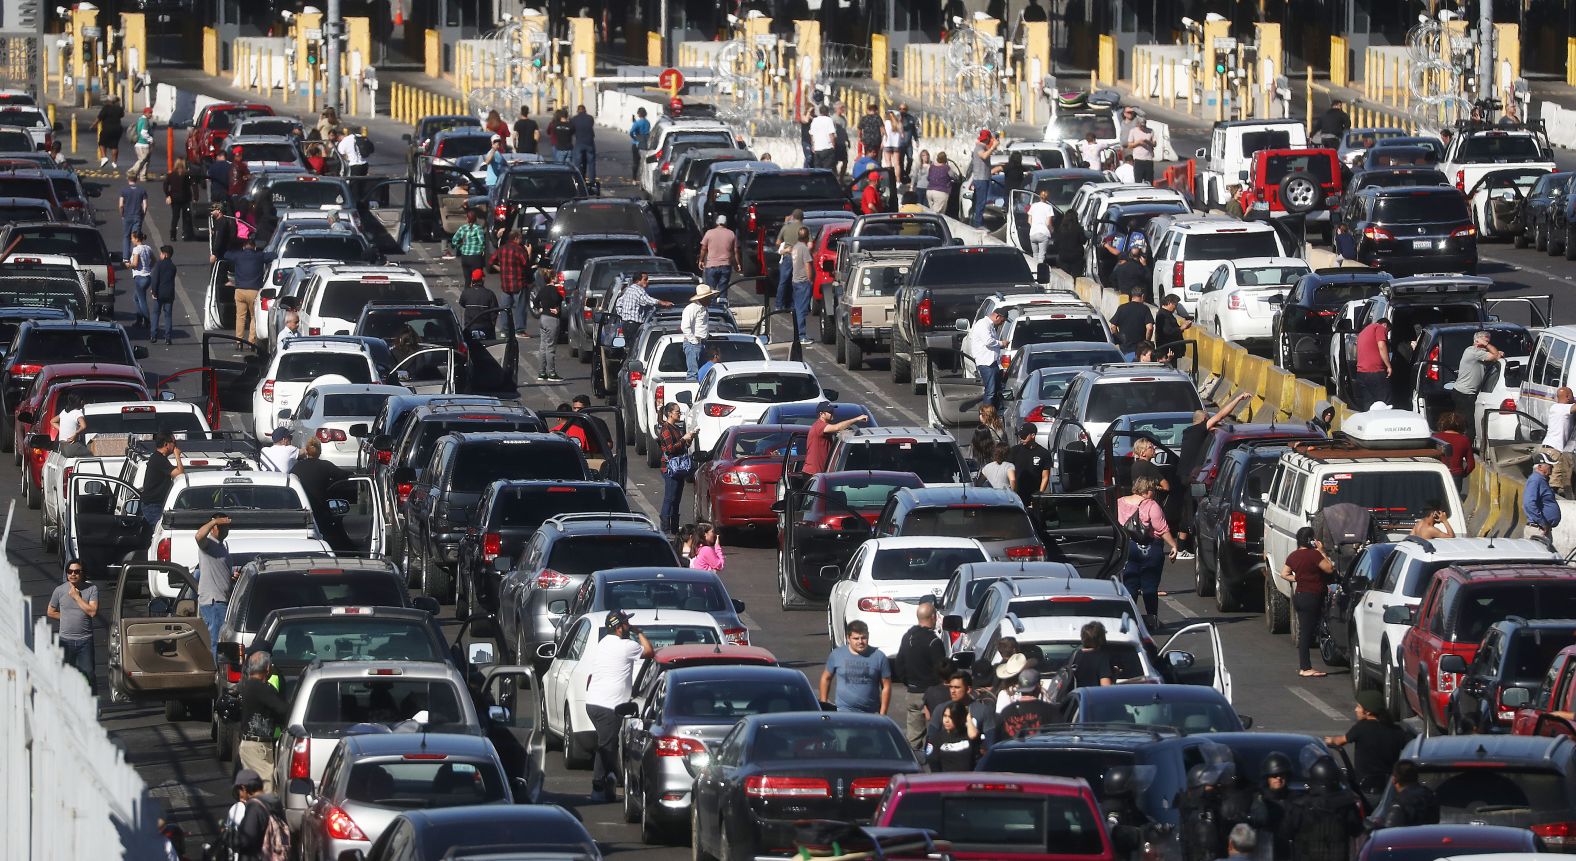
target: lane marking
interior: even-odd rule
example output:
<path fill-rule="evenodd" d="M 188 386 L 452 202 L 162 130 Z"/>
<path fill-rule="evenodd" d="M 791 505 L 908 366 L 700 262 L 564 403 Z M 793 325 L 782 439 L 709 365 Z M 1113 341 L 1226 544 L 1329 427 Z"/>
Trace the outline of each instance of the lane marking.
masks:
<path fill-rule="evenodd" d="M 1287 685 L 1286 689 L 1327 717 L 1334 721 L 1342 721 L 1346 719 L 1342 713 L 1328 704 L 1308 690 Z"/>
<path fill-rule="evenodd" d="M 1191 609 L 1187 607 L 1178 600 L 1170 596 L 1166 596 L 1161 599 L 1163 604 L 1185 618 L 1190 619 L 1194 619 L 1199 618 L 1199 614 Z"/>

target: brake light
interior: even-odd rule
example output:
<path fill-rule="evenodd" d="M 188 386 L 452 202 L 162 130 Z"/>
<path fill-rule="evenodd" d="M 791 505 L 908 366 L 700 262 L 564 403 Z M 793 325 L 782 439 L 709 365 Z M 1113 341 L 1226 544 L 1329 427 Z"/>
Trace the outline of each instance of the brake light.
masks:
<path fill-rule="evenodd" d="M 862 597 L 857 604 L 859 611 L 874 613 L 895 613 L 900 612 L 897 603 L 893 598 L 886 596 Z"/>
<path fill-rule="evenodd" d="M 303 737 L 293 740 L 291 747 L 289 774 L 289 779 L 310 779 L 310 752 L 311 742 L 310 737 Z"/>
<path fill-rule="evenodd" d="M 1455 187 L 1459 190 L 1464 191 L 1464 170 L 1458 170 L 1456 176 Z"/>
<path fill-rule="evenodd" d="M 744 790 L 746 797 L 764 798 L 831 798 L 830 784 L 825 779 L 755 775 L 747 778 Z"/>
<path fill-rule="evenodd" d="M 1244 513 L 1235 511 L 1230 513 L 1229 524 L 1230 542 L 1237 544 L 1246 544 L 1247 521 Z"/>
<path fill-rule="evenodd" d="M 758 476 L 753 473 L 740 471 L 730 471 L 722 474 L 721 479 L 722 483 L 731 485 L 742 486 L 759 486 L 761 482 Z"/>
<path fill-rule="evenodd" d="M 704 745 L 696 739 L 668 736 L 655 738 L 655 751 L 658 756 L 685 756 L 690 753 L 704 751 Z"/>
<path fill-rule="evenodd" d="M 342 442 L 348 439 L 347 435 L 344 430 L 327 428 L 319 428 L 315 434 L 317 439 L 321 442 Z"/>
<path fill-rule="evenodd" d="M 877 798 L 884 792 L 889 781 L 888 777 L 872 777 L 868 778 L 858 778 L 851 782 L 850 793 L 854 798 L 866 799 Z"/>
<path fill-rule="evenodd" d="M 259 298 L 260 308 L 263 311 L 269 311 L 273 302 L 273 297 L 264 296 Z M 276 284 L 280 282 L 280 273 L 275 273 L 275 282 Z"/>
<path fill-rule="evenodd" d="M 47 458 L 48 450 L 34 447 L 30 449 L 30 456 L 35 466 L 40 466 Z"/>
<path fill-rule="evenodd" d="M 399 503 L 404 505 L 413 489 L 413 482 L 401 482 L 396 484 L 396 491 Z"/>
<path fill-rule="evenodd" d="M 226 668 L 226 679 L 228 684 L 235 685 L 240 683 L 242 679 L 242 675 L 238 666 L 230 662 Z"/>
<path fill-rule="evenodd" d="M 1179 289 L 1184 286 L 1184 263 L 1178 261 L 1173 264 L 1172 275 L 1172 286 Z"/>
<path fill-rule="evenodd" d="M 919 326 L 926 329 L 932 325 L 932 300 L 927 297 L 920 301 L 917 308 L 917 321 Z"/>
<path fill-rule="evenodd" d="M 566 296 L 565 281 L 564 273 L 560 272 L 555 275 L 554 281 L 554 285 L 560 297 L 563 298 Z"/>
<path fill-rule="evenodd" d="M 267 402 L 272 403 L 274 398 L 275 380 L 270 379 L 265 381 L 261 391 L 263 399 Z"/>
<path fill-rule="evenodd" d="M 14 377 L 28 377 L 35 376 L 41 372 L 44 366 L 36 364 L 18 364 L 14 368 L 12 373 Z"/>
<path fill-rule="evenodd" d="M 1510 411 L 1517 409 L 1517 404 L 1515 399 L 1511 398 L 1506 398 L 1500 405 L 1500 409 Z"/>
<path fill-rule="evenodd" d="M 671 169 L 671 162 L 664 161 L 660 167 L 661 173 L 664 177 L 670 173 Z"/>
<path fill-rule="evenodd" d="M 632 371 L 629 374 L 629 383 L 632 389 L 642 380 L 643 376 L 642 372 Z"/>
<path fill-rule="evenodd" d="M 483 561 L 489 563 L 495 560 L 501 554 L 501 534 L 497 533 L 486 533 L 483 538 Z"/>
<path fill-rule="evenodd" d="M 1245 306 L 1241 294 L 1237 292 L 1232 292 L 1228 298 L 1228 309 L 1233 310 L 1242 310 Z"/>
<path fill-rule="evenodd" d="M 1452 238 L 1468 238 L 1477 236 L 1477 231 L 1475 227 L 1470 225 L 1465 225 L 1454 230 L 1448 235 Z"/>
<path fill-rule="evenodd" d="M 1043 559 L 1044 553 L 1043 547 L 1039 545 L 1021 545 L 1007 548 L 1005 554 L 1009 560 L 1036 560 Z"/>
<path fill-rule="evenodd" d="M 749 645 L 748 633 L 746 628 L 740 627 L 727 627 L 722 629 L 725 642 L 732 645 Z"/>
<path fill-rule="evenodd" d="M 583 319 L 590 322 L 593 316 L 593 311 L 590 307 L 586 307 L 583 311 Z"/>
<path fill-rule="evenodd" d="M 171 539 L 167 537 L 160 540 L 157 547 L 156 554 L 158 561 L 163 562 L 167 562 L 171 561 Z"/>
<path fill-rule="evenodd" d="M 494 207 L 494 215 L 495 219 L 502 220 L 506 219 L 508 215 L 508 205 L 500 204 Z"/>
<path fill-rule="evenodd" d="M 1363 234 L 1364 238 L 1375 241 L 1392 241 L 1395 237 L 1391 232 L 1383 228 L 1370 226 L 1363 229 Z"/>
<path fill-rule="evenodd" d="M 308 328 L 308 335 L 313 336 L 317 336 L 321 335 L 321 328 L 314 326 Z"/>
<path fill-rule="evenodd" d="M 850 309 L 850 324 L 854 326 L 858 326 L 862 324 L 862 309 L 856 305 Z"/>
<path fill-rule="evenodd" d="M 758 214 L 756 205 L 753 204 L 748 207 L 746 215 L 746 226 L 748 230 L 753 231 L 757 230 L 757 216 Z"/>
<path fill-rule="evenodd" d="M 1458 674 L 1446 672 L 1439 669 L 1436 660 L 1435 687 L 1436 691 L 1440 693 L 1446 693 L 1453 692 L 1456 688 L 1458 680 Z"/>
<path fill-rule="evenodd" d="M 731 405 L 719 404 L 707 404 L 704 408 L 704 413 L 706 416 L 716 418 L 728 416 L 735 411 L 736 407 Z"/>
<path fill-rule="evenodd" d="M 653 398 L 657 406 L 660 407 L 665 401 L 665 385 L 658 385 L 654 387 L 654 393 Z"/>
<path fill-rule="evenodd" d="M 1439 378 L 1439 371 L 1440 345 L 1436 344 L 1432 348 L 1428 354 L 1426 361 L 1425 376 L 1426 380 L 1438 382 Z"/>
<path fill-rule="evenodd" d="M 325 821 L 325 826 L 328 838 L 335 840 L 351 840 L 366 841 L 368 838 L 347 813 L 337 806 L 330 806 L 326 812 Z"/>
<path fill-rule="evenodd" d="M 109 267 L 107 270 L 107 287 L 112 288 L 116 285 L 116 271 L 114 267 Z"/>
<path fill-rule="evenodd" d="M 381 464 L 387 464 L 391 463 L 392 457 L 392 452 L 387 450 L 380 450 L 375 452 L 377 462 Z"/>
<path fill-rule="evenodd" d="M 1029 423 L 1044 422 L 1047 420 L 1044 414 L 1044 408 L 1042 404 L 1033 408 L 1030 413 L 1025 416 L 1024 421 Z"/>
<path fill-rule="evenodd" d="M 550 569 L 544 569 L 537 576 L 535 580 L 535 587 L 541 589 L 561 589 L 570 585 L 570 580 L 568 576 Z"/>
<path fill-rule="evenodd" d="M 1008 370 L 1011 362 L 1011 357 L 1005 354 L 1000 357 L 1000 366 L 1003 371 Z"/>
<path fill-rule="evenodd" d="M 1529 826 L 1531 831 L 1541 837 L 1546 845 L 1552 847 L 1561 847 L 1567 845 L 1576 834 L 1576 822 L 1556 822 L 1537 824 Z"/>

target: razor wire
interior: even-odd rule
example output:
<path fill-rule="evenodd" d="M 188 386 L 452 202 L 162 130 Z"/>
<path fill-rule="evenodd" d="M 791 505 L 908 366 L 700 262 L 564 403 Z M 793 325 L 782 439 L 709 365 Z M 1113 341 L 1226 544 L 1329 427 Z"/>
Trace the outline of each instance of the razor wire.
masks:
<path fill-rule="evenodd" d="M 550 78 L 551 39 L 538 23 L 515 18 L 477 38 L 482 45 L 477 53 L 483 62 L 495 64 L 499 72 L 498 78 L 502 83 L 492 86 L 473 87 L 466 95 L 467 109 L 478 116 L 502 106 L 514 106 L 528 103 L 549 92 Z M 535 62 L 539 57 L 542 61 L 540 65 Z"/>
<path fill-rule="evenodd" d="M 1464 49 L 1441 22 L 1430 16 L 1409 30 L 1406 39 L 1407 50 L 1412 62 L 1408 82 L 1411 99 L 1423 114 L 1436 118 L 1442 125 L 1452 125 L 1470 115 L 1471 103 L 1464 95 L 1464 72 L 1471 64 L 1470 40 Z"/>
<path fill-rule="evenodd" d="M 949 32 L 946 40 L 945 57 L 956 96 L 941 107 L 939 113 L 955 127 L 996 127 L 1003 119 L 1006 93 L 999 65 L 1006 41 L 979 30 L 967 21 L 954 19 L 956 26 Z"/>

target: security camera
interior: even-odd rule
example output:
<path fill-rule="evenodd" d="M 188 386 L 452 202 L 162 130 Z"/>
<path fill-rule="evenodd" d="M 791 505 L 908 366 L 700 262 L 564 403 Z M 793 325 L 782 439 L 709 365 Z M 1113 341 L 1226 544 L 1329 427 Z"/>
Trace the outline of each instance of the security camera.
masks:
<path fill-rule="evenodd" d="M 1185 16 L 1181 18 L 1181 22 L 1186 29 L 1193 29 L 1198 27 L 1198 23 L 1192 18 Z"/>
<path fill-rule="evenodd" d="M 1223 22 L 1223 21 L 1227 20 L 1224 16 L 1218 13 L 1211 12 L 1206 14 L 1205 21 L 1211 23 Z"/>
<path fill-rule="evenodd" d="M 737 16 L 731 13 L 726 16 L 727 21 L 730 26 L 735 26 L 738 24 L 739 20 Z"/>
<path fill-rule="evenodd" d="M 280 14 L 282 19 L 288 23 L 295 17 L 295 13 L 289 10 L 282 10 Z"/>
<path fill-rule="evenodd" d="M 1454 13 L 1448 10 L 1441 10 L 1437 16 L 1441 24 L 1446 23 L 1459 17 Z"/>

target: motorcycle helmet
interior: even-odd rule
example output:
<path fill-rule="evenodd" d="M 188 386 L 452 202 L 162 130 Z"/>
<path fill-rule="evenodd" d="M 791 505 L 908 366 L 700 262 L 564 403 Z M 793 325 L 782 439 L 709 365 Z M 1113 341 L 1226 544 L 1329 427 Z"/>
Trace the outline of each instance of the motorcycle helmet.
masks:
<path fill-rule="evenodd" d="M 1308 779 L 1311 787 L 1323 789 L 1333 789 L 1339 785 L 1341 778 L 1341 771 L 1330 756 L 1322 756 L 1315 760 L 1308 769 Z"/>

